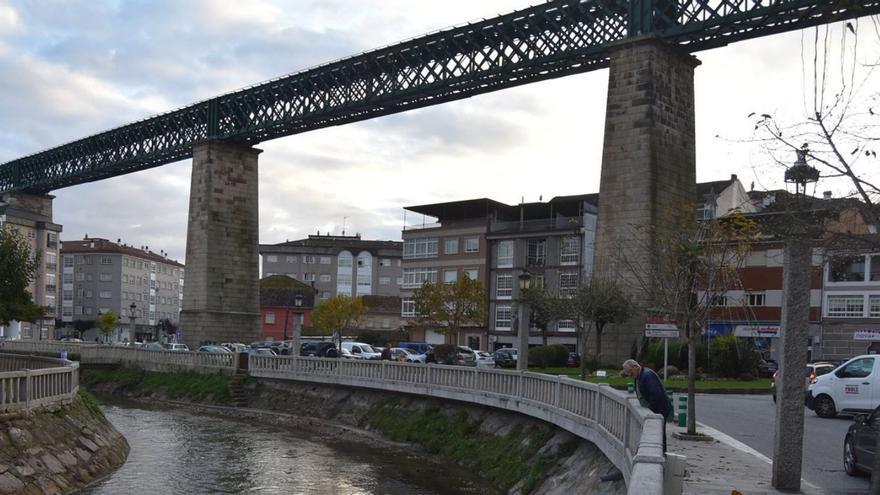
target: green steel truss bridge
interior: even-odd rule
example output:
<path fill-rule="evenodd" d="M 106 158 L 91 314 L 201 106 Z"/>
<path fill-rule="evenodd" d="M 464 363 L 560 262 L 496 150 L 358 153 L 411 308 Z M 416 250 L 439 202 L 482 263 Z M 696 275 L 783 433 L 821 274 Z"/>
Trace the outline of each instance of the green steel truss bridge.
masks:
<path fill-rule="evenodd" d="M 0 192 L 19 190 L 43 192 L 155 167 L 191 157 L 193 143 L 207 139 L 254 143 L 326 127 L 359 121 L 552 78 L 604 68 L 609 64 L 608 47 L 616 42 L 641 36 L 653 36 L 692 52 L 719 47 L 737 41 L 848 19 L 880 13 L 880 0 L 552 0 L 546 3 L 459 27 L 447 29 L 329 63 L 194 104 L 2 164 L 0 168 Z"/>

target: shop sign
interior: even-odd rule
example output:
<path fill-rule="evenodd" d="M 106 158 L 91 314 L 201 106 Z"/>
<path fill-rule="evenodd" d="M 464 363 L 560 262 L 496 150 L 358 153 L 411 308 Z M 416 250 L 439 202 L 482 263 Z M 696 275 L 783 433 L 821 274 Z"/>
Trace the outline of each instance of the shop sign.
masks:
<path fill-rule="evenodd" d="M 854 331 L 854 340 L 861 341 L 880 341 L 880 329 L 862 329 Z"/>
<path fill-rule="evenodd" d="M 736 337 L 759 338 L 778 338 L 780 335 L 780 325 L 737 325 L 734 329 L 734 334 Z"/>
<path fill-rule="evenodd" d="M 653 315 L 646 317 L 645 327 L 646 331 L 651 330 L 657 330 L 676 331 L 676 335 L 678 330 L 677 321 L 673 319 L 670 315 Z M 645 336 L 653 336 L 651 335 L 647 335 L 647 331 Z"/>

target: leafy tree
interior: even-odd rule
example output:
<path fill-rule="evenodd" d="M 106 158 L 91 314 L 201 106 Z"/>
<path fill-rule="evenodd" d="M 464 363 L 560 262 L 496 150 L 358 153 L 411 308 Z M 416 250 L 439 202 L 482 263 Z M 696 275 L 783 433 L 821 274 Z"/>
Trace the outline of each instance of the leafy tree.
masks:
<path fill-rule="evenodd" d="M 338 330 L 340 337 L 358 328 L 366 311 L 366 308 L 361 298 L 353 298 L 343 295 L 338 295 L 320 304 L 312 313 L 311 317 L 313 330 L 319 335 L 329 335 Z"/>
<path fill-rule="evenodd" d="M 19 321 L 34 322 L 43 316 L 45 309 L 33 302 L 33 298 L 27 287 L 33 279 L 39 263 L 40 255 L 39 251 L 32 253 L 26 240 L 21 237 L 16 230 L 0 228 L 0 325 L 8 325 L 12 320 Z"/>
<path fill-rule="evenodd" d="M 419 288 L 415 290 L 413 297 L 418 318 L 418 324 L 442 333 L 455 336 L 465 326 L 480 326 L 484 324 L 486 313 L 486 295 L 480 282 L 465 276 L 451 284 L 441 283 L 425 283 Z"/>
<path fill-rule="evenodd" d="M 98 327 L 106 338 L 116 327 L 119 320 L 118 316 L 111 310 L 110 310 L 100 315 L 97 321 Z"/>
<path fill-rule="evenodd" d="M 555 294 L 549 292 L 543 288 L 536 288 L 532 287 L 522 292 L 522 298 L 528 305 L 530 312 L 531 324 L 541 331 L 542 339 L 542 346 L 548 346 L 547 328 L 551 322 L 556 321 L 565 316 L 566 308 L 565 301 Z"/>
<path fill-rule="evenodd" d="M 753 243 L 759 234 L 757 222 L 736 211 L 724 217 L 708 221 L 695 221 L 694 216 L 695 208 L 693 204 L 686 203 L 664 214 L 667 223 L 662 229 L 655 225 L 634 226 L 634 235 L 624 244 L 620 246 L 618 259 L 627 271 L 625 279 L 637 287 L 646 298 L 646 309 L 674 316 L 683 330 L 688 347 L 688 433 L 696 434 L 695 400 L 696 346 L 718 300 L 729 291 L 743 289 L 740 277 L 741 269 Z M 640 253 L 650 253 L 647 257 Z"/>
<path fill-rule="evenodd" d="M 583 355 L 581 361 L 581 375 L 583 379 L 586 375 L 587 361 L 588 338 L 591 327 L 596 329 L 596 341 L 594 359 L 596 363 L 600 363 L 602 351 L 602 337 L 605 327 L 609 324 L 622 323 L 634 316 L 636 307 L 632 299 L 627 295 L 622 286 L 613 280 L 607 278 L 597 277 L 586 284 L 579 285 L 575 294 L 571 299 L 566 300 L 566 312 L 575 320 Z"/>

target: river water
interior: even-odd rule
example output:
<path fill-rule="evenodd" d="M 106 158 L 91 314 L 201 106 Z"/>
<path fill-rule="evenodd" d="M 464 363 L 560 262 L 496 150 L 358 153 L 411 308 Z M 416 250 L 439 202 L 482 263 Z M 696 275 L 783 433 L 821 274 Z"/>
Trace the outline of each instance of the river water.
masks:
<path fill-rule="evenodd" d="M 209 415 L 200 415 L 184 409 L 145 406 L 140 404 L 115 403 L 104 405 L 105 415 L 128 440 L 131 450 L 126 463 L 110 476 L 79 493 L 94 495 L 185 494 L 319 494 L 446 495 L 487 492 L 466 480 L 470 477 L 459 468 L 442 466 L 426 461 L 423 456 L 397 449 L 383 449 L 360 442 L 348 442 L 344 439 L 327 439 L 327 434 L 276 427 Z M 358 435 L 356 431 L 344 435 Z"/>

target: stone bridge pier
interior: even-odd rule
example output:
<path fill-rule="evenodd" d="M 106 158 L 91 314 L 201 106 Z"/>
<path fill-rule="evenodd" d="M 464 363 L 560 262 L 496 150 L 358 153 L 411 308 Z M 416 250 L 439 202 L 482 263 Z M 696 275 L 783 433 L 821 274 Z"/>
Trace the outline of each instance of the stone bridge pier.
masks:
<path fill-rule="evenodd" d="M 245 145 L 208 140 L 194 145 L 187 235 L 185 284 L 180 321 L 182 340 L 194 351 L 202 341 L 249 343 L 259 339 L 258 192 L 258 156 L 262 151 Z"/>
<path fill-rule="evenodd" d="M 618 280 L 642 307 L 650 307 L 650 298 L 620 260 L 621 255 L 629 257 L 642 266 L 653 266 L 652 254 L 661 248 L 650 233 L 633 229 L 633 225 L 653 225 L 660 229 L 669 226 L 671 212 L 685 204 L 694 202 L 696 193 L 694 86 L 694 70 L 700 63 L 696 58 L 654 38 L 647 37 L 622 43 L 610 48 L 611 56 L 602 162 L 595 262 L 596 274 Z M 602 362 L 620 363 L 629 356 L 633 344 L 640 345 L 644 331 L 644 316 L 641 312 L 629 322 L 609 329 L 604 340 Z"/>

